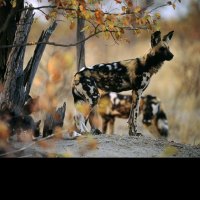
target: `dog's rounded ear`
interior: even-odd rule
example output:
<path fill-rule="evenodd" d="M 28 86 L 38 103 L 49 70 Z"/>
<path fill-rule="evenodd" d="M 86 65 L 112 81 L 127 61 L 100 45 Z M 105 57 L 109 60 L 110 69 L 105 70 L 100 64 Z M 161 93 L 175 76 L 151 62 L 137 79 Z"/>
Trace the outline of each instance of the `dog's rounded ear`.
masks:
<path fill-rule="evenodd" d="M 163 37 L 163 41 L 166 41 L 167 42 L 171 40 L 173 35 L 174 31 L 172 31 L 170 32 L 164 36 Z"/>
<path fill-rule="evenodd" d="M 153 47 L 157 45 L 161 40 L 161 32 L 159 31 L 154 32 L 151 36 L 151 46 Z"/>

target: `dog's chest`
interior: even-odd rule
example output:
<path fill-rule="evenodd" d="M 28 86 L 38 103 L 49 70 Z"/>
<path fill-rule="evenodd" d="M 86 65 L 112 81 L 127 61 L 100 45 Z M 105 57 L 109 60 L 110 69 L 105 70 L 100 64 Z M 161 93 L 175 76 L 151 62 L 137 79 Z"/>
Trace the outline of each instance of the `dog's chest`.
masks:
<path fill-rule="evenodd" d="M 150 81 L 151 75 L 149 72 L 144 72 L 140 75 L 136 76 L 134 83 L 135 87 L 135 89 L 139 89 L 137 90 L 142 89 L 144 91 L 147 87 L 148 86 Z"/>

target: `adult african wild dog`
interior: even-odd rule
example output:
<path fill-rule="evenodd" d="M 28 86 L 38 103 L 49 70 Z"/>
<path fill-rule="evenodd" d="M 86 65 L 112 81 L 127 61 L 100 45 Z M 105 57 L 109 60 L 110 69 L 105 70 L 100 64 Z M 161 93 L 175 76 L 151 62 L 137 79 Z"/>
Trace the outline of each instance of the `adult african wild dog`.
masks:
<path fill-rule="evenodd" d="M 169 61 L 173 58 L 173 54 L 170 52 L 168 42 L 172 38 L 174 30 L 170 32 L 161 39 L 161 32 L 156 30 L 151 36 L 151 47 L 148 53 L 142 57 L 138 58 L 115 62 L 111 63 L 99 64 L 93 66 L 89 68 L 83 68 L 78 72 L 74 76 L 72 89 L 72 93 L 74 98 L 75 107 L 78 108 L 82 104 L 89 103 L 91 112 L 94 109 L 98 102 L 100 95 L 98 89 L 103 90 L 107 92 L 120 92 L 125 91 L 132 90 L 132 99 L 133 99 L 129 117 L 128 121 L 129 127 L 129 135 L 140 135 L 137 132 L 137 118 L 139 107 L 141 97 L 143 92 L 147 87 L 153 74 L 157 72 L 162 65 L 165 60 Z M 80 109 L 77 109 L 77 113 L 76 113 L 74 118 L 77 129 L 81 132 L 88 132 L 87 128 L 85 124 L 87 116 L 84 116 Z M 99 134 L 100 132 L 94 125 L 90 123 L 91 127 L 91 132 L 94 134 Z M 90 117 L 89 120 L 91 122 Z"/>
<path fill-rule="evenodd" d="M 120 118 L 127 119 L 129 116 L 129 114 L 132 102 L 132 97 L 131 95 L 127 95 L 119 94 L 114 92 L 110 92 L 102 95 L 99 101 L 98 106 L 98 112 L 100 115 L 102 119 L 102 133 L 106 133 L 109 125 L 110 130 L 110 134 L 114 134 L 114 128 L 115 118 Z M 139 109 L 139 114 L 142 114 L 142 122 L 152 135 L 157 138 L 161 137 L 165 137 L 165 139 L 168 135 L 168 124 L 167 117 L 162 107 L 161 101 L 155 96 L 150 95 L 146 95 L 141 97 L 141 99 Z"/>

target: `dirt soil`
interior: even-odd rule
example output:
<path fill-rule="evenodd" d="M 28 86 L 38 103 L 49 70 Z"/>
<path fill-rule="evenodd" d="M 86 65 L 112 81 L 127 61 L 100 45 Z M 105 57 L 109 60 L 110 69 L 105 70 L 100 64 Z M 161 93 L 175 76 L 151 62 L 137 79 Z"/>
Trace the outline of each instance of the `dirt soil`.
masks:
<path fill-rule="evenodd" d="M 60 138 L 58 139 L 52 138 L 44 141 L 38 142 L 25 143 L 15 141 L 11 142 L 13 146 L 12 150 L 16 150 L 25 147 L 29 147 L 24 149 L 24 150 L 14 154 L 14 156 L 21 157 L 200 157 L 200 146 L 194 146 L 181 144 L 173 142 L 169 142 L 165 140 L 161 139 L 156 140 L 145 136 L 138 137 L 134 136 L 131 137 L 126 135 L 104 135 L 92 136 L 88 136 L 80 137 L 73 140 Z"/>

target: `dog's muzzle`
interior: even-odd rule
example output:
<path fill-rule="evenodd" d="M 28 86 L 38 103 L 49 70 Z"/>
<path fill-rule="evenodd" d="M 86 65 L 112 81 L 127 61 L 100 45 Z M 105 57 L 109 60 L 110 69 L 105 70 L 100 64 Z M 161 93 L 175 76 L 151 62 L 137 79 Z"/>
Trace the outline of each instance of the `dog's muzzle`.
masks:
<path fill-rule="evenodd" d="M 166 60 L 169 61 L 173 59 L 174 55 L 170 52 L 169 52 L 166 57 Z"/>

